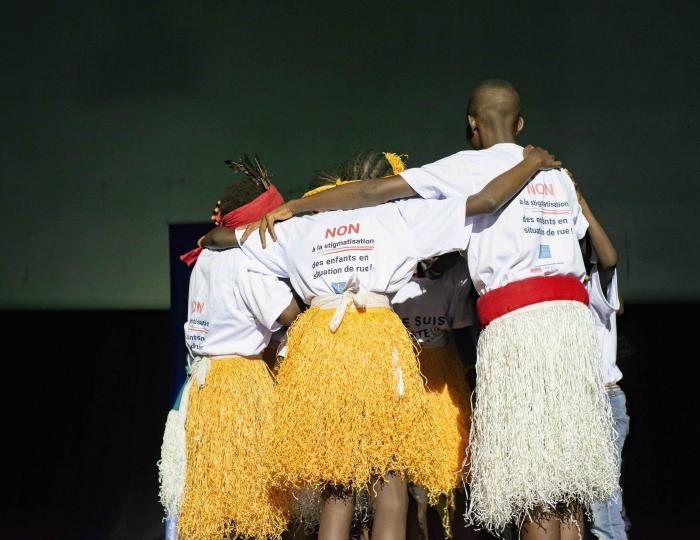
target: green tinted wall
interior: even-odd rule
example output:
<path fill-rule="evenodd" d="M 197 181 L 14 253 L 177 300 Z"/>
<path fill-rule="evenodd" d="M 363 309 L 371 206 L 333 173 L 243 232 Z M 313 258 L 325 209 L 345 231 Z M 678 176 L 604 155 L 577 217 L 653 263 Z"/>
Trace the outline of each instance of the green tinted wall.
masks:
<path fill-rule="evenodd" d="M 3 263 L 0 267 L 0 308 L 163 308 L 168 306 L 167 223 L 207 220 L 216 197 L 233 177 L 222 161 L 250 151 L 262 155 L 286 195 L 298 193 L 317 168 L 335 163 L 358 149 L 375 148 L 407 153 L 415 166 L 464 148 L 464 112 L 470 88 L 482 78 L 499 77 L 511 80 L 521 91 L 527 123 L 521 142 L 542 145 L 557 153 L 576 174 L 590 202 L 621 251 L 621 284 L 628 301 L 699 299 L 697 207 L 697 69 L 697 39 L 691 36 L 698 9 L 682 5 L 553 2 L 549 4 L 481 2 L 121 2 L 33 4 L 3 15 L 0 171 L 2 175 L 0 211 Z"/>

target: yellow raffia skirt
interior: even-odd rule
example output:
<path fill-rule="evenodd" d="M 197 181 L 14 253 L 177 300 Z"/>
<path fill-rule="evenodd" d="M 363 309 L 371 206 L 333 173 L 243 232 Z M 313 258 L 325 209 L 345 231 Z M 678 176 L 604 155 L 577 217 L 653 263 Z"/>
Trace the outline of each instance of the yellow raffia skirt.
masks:
<path fill-rule="evenodd" d="M 437 425 L 430 415 L 430 406 L 411 337 L 396 314 L 386 307 L 371 307 L 361 313 L 349 307 L 336 333 L 332 333 L 328 327 L 334 311 L 315 306 L 303 313 L 289 329 L 287 354 L 277 377 L 277 397 L 271 449 L 276 481 L 286 486 L 322 489 L 327 486 L 341 486 L 351 489 L 366 489 L 373 480 L 392 471 L 426 487 L 430 500 L 435 502 L 440 494 L 446 494 L 454 487 L 454 474 L 440 474 L 445 469 L 453 469 L 454 456 L 447 457 L 436 433 Z"/>
<path fill-rule="evenodd" d="M 264 361 L 232 357 L 212 360 L 204 385 L 200 387 L 195 379 L 190 389 L 186 423 L 186 441 L 187 467 L 183 503 L 177 526 L 179 540 L 220 539 L 235 537 L 280 538 L 287 525 L 289 498 L 283 491 L 272 487 L 267 450 L 272 418 L 275 392 L 273 379 Z"/>
<path fill-rule="evenodd" d="M 471 411 L 470 400 L 471 390 L 467 381 L 465 369 L 460 361 L 448 347 L 423 348 L 419 355 L 421 371 L 425 378 L 431 415 L 436 421 L 438 425 L 435 435 L 440 439 L 440 444 L 447 457 L 441 462 L 444 466 L 445 483 L 451 479 L 453 488 L 459 487 L 466 472 L 463 467 L 468 446 Z"/>
<path fill-rule="evenodd" d="M 464 464 L 468 445 L 471 416 L 470 396 L 471 392 L 463 365 L 448 346 L 423 348 L 419 355 L 421 371 L 424 376 L 431 416 L 438 425 L 434 434 L 443 450 L 444 457 L 439 464 L 441 468 L 435 472 L 440 475 L 442 483 L 451 485 L 452 491 L 462 485 L 462 481 L 468 471 Z M 453 492 L 438 503 L 446 536 L 451 537 L 451 529 L 450 522 L 454 508 Z"/>

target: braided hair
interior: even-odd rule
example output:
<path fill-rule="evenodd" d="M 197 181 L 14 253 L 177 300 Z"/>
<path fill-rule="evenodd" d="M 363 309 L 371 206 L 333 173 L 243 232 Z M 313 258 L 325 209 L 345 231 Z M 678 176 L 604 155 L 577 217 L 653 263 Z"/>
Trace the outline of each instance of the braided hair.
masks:
<path fill-rule="evenodd" d="M 334 167 L 317 171 L 315 179 L 310 182 L 309 189 L 313 189 L 328 185 L 335 185 L 337 180 L 345 181 L 350 180 L 365 180 L 385 177 L 394 174 L 392 165 L 383 151 L 367 150 L 359 152 L 344 162 Z"/>
<path fill-rule="evenodd" d="M 243 173 L 246 177 L 226 187 L 223 195 L 220 200 L 219 208 L 222 215 L 238 208 L 250 202 L 266 191 L 270 185 L 269 174 L 267 169 L 260 159 L 258 155 L 254 154 L 252 156 L 244 155 L 237 161 L 226 160 L 225 162 L 228 167 L 236 173 Z"/>

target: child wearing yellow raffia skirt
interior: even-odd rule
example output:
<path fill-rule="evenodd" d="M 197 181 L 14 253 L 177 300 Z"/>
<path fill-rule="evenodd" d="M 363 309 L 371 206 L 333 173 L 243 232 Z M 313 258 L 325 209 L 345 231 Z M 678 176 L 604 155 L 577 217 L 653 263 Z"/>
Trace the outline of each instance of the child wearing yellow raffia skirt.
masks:
<path fill-rule="evenodd" d="M 261 355 L 274 331 L 291 321 L 300 312 L 289 287 L 276 278 L 249 271 L 250 259 L 240 250 L 218 252 L 199 249 L 181 257 L 189 264 L 196 263 L 191 274 L 185 335 L 191 359 L 190 374 L 177 410 L 168 415 L 161 462 L 161 497 L 172 524 L 177 520 L 176 531 L 169 527 L 168 538 L 214 540 L 232 537 L 261 538 L 280 538 L 287 525 L 290 496 L 272 485 L 268 453 L 275 395 L 274 380 Z M 220 204 L 223 215 L 220 228 L 231 228 L 254 219 L 279 203 L 281 197 L 271 184 L 258 184 L 249 173 L 247 180 L 229 187 Z M 260 163 L 242 160 L 240 164 L 249 168 Z"/>
<path fill-rule="evenodd" d="M 405 479 L 424 486 L 432 503 L 453 491 L 455 480 L 455 456 L 447 456 L 440 441 L 438 424 L 432 417 L 412 339 L 398 316 L 391 310 L 387 294 L 393 293 L 409 280 L 419 260 L 466 247 L 471 230 L 470 220 L 465 219 L 466 197 L 441 201 L 411 200 L 347 212 L 329 212 L 289 220 L 277 226 L 277 240 L 263 249 L 258 235 L 252 235 L 241 247 L 258 264 L 258 271 L 289 279 L 296 292 L 311 306 L 288 330 L 287 354 L 279 372 L 270 452 L 275 458 L 274 474 L 278 485 L 333 491 L 340 508 L 325 503 L 321 513 L 320 538 L 329 536 L 328 523 L 349 530 L 352 514 L 351 492 L 360 489 L 405 491 Z M 373 535 L 391 538 L 405 536 L 405 509 L 400 516 L 374 509 Z M 203 245 L 225 247 L 240 244 L 233 231 L 216 229 L 203 239 Z M 345 516 L 339 519 L 328 518 L 337 514 Z"/>
<path fill-rule="evenodd" d="M 451 534 L 451 520 L 454 508 L 454 490 L 460 487 L 467 472 L 463 468 L 463 462 L 468 443 L 471 412 L 470 401 L 470 390 L 463 364 L 458 358 L 450 340 L 452 330 L 465 328 L 473 323 L 473 314 L 469 300 L 470 282 L 465 261 L 456 252 L 438 258 L 420 263 L 413 278 L 391 297 L 392 306 L 421 348 L 419 356 L 421 371 L 424 377 L 431 417 L 437 424 L 436 437 L 449 460 L 443 473 L 451 480 L 453 490 L 441 506 L 444 527 L 447 534 Z M 422 486 L 411 486 L 411 492 L 417 504 L 417 524 L 423 536 L 427 539 L 427 503 Z"/>

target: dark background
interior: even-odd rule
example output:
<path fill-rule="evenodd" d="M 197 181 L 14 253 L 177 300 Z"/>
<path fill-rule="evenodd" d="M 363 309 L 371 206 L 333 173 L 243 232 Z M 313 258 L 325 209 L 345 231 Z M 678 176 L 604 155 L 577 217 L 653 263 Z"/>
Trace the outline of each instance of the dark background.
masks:
<path fill-rule="evenodd" d="M 0 37 L 0 143 L 1 314 L 7 340 L 3 408 L 4 489 L 0 509 L 0 538 L 151 539 L 162 533 L 155 468 L 169 396 L 171 377 L 167 224 L 205 220 L 224 185 L 232 179 L 222 162 L 246 152 L 260 152 L 286 196 L 300 192 L 316 169 L 340 161 L 356 150 L 374 148 L 409 154 L 409 164 L 419 165 L 464 148 L 464 114 L 469 90 L 481 79 L 501 76 L 520 88 L 527 125 L 521 141 L 551 148 L 576 174 L 591 204 L 621 252 L 620 278 L 627 309 L 619 324 L 634 352 L 621 361 L 632 422 L 625 467 L 626 502 L 634 527 L 632 538 L 698 538 L 694 450 L 695 414 L 695 320 L 700 301 L 697 207 L 698 38 L 696 28 L 699 11 L 696 2 L 240 2 L 155 1 L 41 2 L 3 7 Z"/>

